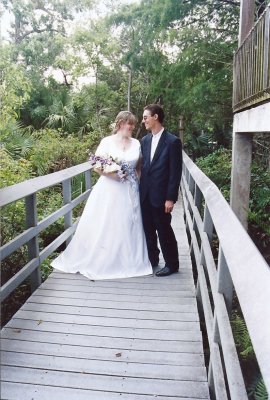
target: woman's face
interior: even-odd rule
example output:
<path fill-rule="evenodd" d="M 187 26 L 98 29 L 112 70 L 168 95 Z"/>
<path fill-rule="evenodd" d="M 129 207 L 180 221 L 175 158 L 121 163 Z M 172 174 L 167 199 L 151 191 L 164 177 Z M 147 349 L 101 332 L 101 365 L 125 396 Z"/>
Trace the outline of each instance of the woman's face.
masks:
<path fill-rule="evenodd" d="M 135 127 L 135 123 L 131 122 L 123 122 L 121 125 L 121 129 L 122 131 L 131 135 Z"/>

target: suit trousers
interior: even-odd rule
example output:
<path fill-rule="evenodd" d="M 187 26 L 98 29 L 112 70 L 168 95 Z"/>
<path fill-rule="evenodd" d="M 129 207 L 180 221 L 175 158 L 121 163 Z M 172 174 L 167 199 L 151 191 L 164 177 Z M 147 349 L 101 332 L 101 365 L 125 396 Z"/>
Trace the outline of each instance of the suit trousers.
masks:
<path fill-rule="evenodd" d="M 165 213 L 165 203 L 163 207 L 154 207 L 150 202 L 148 197 L 141 203 L 142 213 L 142 217 L 148 251 L 149 259 L 152 265 L 153 266 L 157 265 L 159 260 L 159 251 L 157 241 L 157 235 L 166 265 L 175 270 L 179 269 L 179 262 L 177 242 L 171 224 L 171 213 Z"/>

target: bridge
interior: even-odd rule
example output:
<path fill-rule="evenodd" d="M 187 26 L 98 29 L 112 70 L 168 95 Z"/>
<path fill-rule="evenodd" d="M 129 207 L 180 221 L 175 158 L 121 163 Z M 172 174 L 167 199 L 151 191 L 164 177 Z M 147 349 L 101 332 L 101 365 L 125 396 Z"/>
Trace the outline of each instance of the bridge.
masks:
<path fill-rule="evenodd" d="M 237 303 L 247 326 L 259 367 L 267 390 L 270 395 L 270 269 L 245 230 L 250 180 L 249 166 L 251 162 L 252 136 L 255 132 L 269 133 L 270 93 L 270 4 L 266 7 L 265 12 L 253 28 L 254 0 L 242 0 L 241 6 L 240 43 L 234 59 L 234 81 L 233 104 L 234 113 L 231 208 L 217 188 L 198 168 L 187 155 L 183 152 L 183 174 L 180 197 L 173 215 L 173 222 L 179 246 L 180 272 L 162 279 L 154 276 L 116 280 L 93 282 L 79 275 L 64 274 L 54 271 L 45 282 L 41 283 L 40 265 L 63 244 L 69 242 L 79 221 L 73 221 L 73 209 L 87 199 L 91 192 L 91 172 L 88 162 L 59 172 L 26 181 L 0 190 L 0 205 L 4 207 L 21 200 L 25 203 L 25 231 L 1 247 L 2 261 L 23 246 L 27 245 L 28 263 L 1 287 L 1 300 L 5 299 L 28 278 L 31 283 L 32 295 L 2 330 L 1 400 L 47 400 L 51 397 L 61 400 L 121 399 L 125 400 L 170 399 L 195 399 L 244 400 L 248 398 L 231 326 L 233 304 Z M 37 193 L 61 184 L 63 197 L 63 206 L 38 222 Z M 38 242 L 39 235 L 63 216 L 65 222 L 62 234 L 40 251 Z M 72 179 L 84 174 L 85 188 L 75 199 L 72 195 Z"/>
<path fill-rule="evenodd" d="M 225 200 L 217 188 L 184 152 L 184 167 L 180 198 L 174 211 L 173 222 L 179 246 L 181 268 L 179 273 L 165 278 L 158 278 L 154 276 L 93 282 L 79 275 L 64 274 L 54 271 L 42 285 L 39 265 L 62 244 L 70 239 L 76 228 L 77 222 L 73 223 L 72 210 L 91 194 L 91 171 L 87 163 L 1 189 L 1 207 L 24 198 L 26 211 L 26 230 L 1 248 L 2 258 L 6 258 L 22 245 L 27 244 L 29 262 L 1 288 L 2 301 L 27 278 L 31 279 L 32 295 L 2 330 L 2 399 L 9 400 L 29 399 L 47 400 L 51 396 L 61 399 L 128 399 L 248 399 L 232 333 L 230 321 L 233 297 L 237 297 L 247 325 L 266 387 L 270 388 L 270 323 L 269 302 L 270 272 L 268 266 Z M 63 206 L 40 222 L 37 218 L 37 194 L 40 190 L 62 184 Z M 63 215 L 65 219 L 65 231 L 45 248 L 39 251 L 38 235 Z M 82 173 L 85 177 L 85 190 L 73 200 L 71 194 L 71 180 Z M 209 346 L 209 357 L 204 357 L 200 320 L 207 327 L 203 335 Z M 218 242 L 218 258 L 213 253 L 213 241 Z"/>

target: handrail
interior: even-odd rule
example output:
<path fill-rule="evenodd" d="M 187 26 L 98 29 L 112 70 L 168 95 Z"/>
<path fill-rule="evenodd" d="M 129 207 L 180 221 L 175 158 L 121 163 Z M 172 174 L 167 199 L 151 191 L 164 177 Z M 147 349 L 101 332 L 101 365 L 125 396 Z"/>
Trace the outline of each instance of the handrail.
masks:
<path fill-rule="evenodd" d="M 183 157 L 183 177 L 181 187 L 183 196 L 186 225 L 191 239 L 191 248 L 194 255 L 198 275 L 197 288 L 198 299 L 202 306 L 205 318 L 210 351 L 209 378 L 210 387 L 216 393 L 216 397 L 220 399 L 245 400 L 247 396 L 230 324 L 230 314 L 234 287 L 250 336 L 267 390 L 270 394 L 270 313 L 269 309 L 270 299 L 270 269 L 251 239 L 216 186 L 192 161 L 184 152 Z M 218 259 L 217 266 L 212 253 L 211 244 L 215 232 L 219 242 Z M 227 380 L 229 389 L 228 397 L 225 381 Z M 223 366 L 222 359 L 224 359 L 225 372 Z M 209 284 L 211 296 L 208 289 Z"/>
<path fill-rule="evenodd" d="M 83 201 L 87 199 L 91 190 L 91 170 L 89 162 L 85 162 L 76 166 L 47 175 L 31 179 L 24 182 L 0 189 L 0 206 L 5 206 L 21 199 L 25 199 L 26 221 L 26 230 L 0 248 L 0 258 L 3 260 L 22 246 L 27 244 L 28 252 L 28 263 L 1 287 L 1 302 L 27 278 L 30 277 L 32 293 L 40 284 L 41 280 L 39 268 L 42 262 L 62 244 L 69 241 L 75 231 L 78 220 L 73 224 L 72 214 L 72 210 Z M 63 206 L 59 209 L 39 222 L 37 215 L 37 205 L 36 196 L 39 191 L 59 184 L 62 184 L 63 198 Z M 63 216 L 65 220 L 64 227 L 64 232 L 45 248 L 39 252 L 38 239 L 38 235 L 56 221 Z M 85 176 L 85 191 L 72 200 L 71 189 L 71 179 L 83 173 Z"/>
<path fill-rule="evenodd" d="M 85 172 L 89 170 L 89 164 L 90 163 L 86 162 L 69 168 L 56 172 L 46 175 L 30 179 L 26 181 L 13 185 L 0 189 L 0 207 L 4 206 L 18 200 L 38 192 L 39 191 L 50 187 L 60 183 L 75 176 Z"/>
<path fill-rule="evenodd" d="M 255 104 L 261 103 L 270 98 L 270 4 L 269 4 L 262 15 L 258 20 L 255 25 L 236 52 L 234 56 L 233 75 L 233 110 L 236 112 Z"/>

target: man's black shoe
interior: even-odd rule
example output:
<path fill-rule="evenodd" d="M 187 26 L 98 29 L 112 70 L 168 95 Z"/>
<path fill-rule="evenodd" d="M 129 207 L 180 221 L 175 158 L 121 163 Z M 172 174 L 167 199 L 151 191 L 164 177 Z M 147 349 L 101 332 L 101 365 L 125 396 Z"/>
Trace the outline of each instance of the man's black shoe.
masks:
<path fill-rule="evenodd" d="M 168 276 L 174 273 L 177 273 L 178 271 L 178 267 L 177 269 L 173 269 L 167 266 L 165 266 L 165 267 L 155 273 L 155 275 L 159 277 Z"/>

